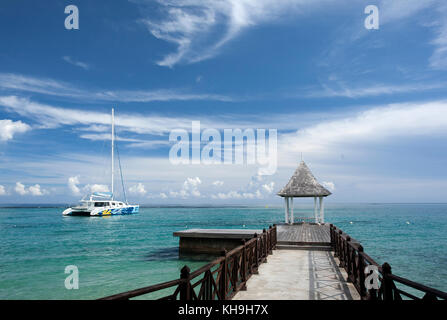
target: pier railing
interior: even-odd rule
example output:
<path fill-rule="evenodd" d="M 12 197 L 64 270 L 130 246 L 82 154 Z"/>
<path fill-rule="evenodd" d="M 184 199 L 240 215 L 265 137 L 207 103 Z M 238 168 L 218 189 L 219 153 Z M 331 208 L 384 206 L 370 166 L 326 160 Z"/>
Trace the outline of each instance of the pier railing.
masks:
<path fill-rule="evenodd" d="M 392 274 L 391 270 L 391 266 L 387 263 L 380 265 L 364 252 L 363 248 L 360 243 L 330 223 L 330 234 L 331 244 L 334 251 L 334 256 L 338 258 L 340 262 L 340 267 L 344 268 L 348 276 L 348 280 L 352 282 L 363 300 L 387 300 L 389 301 L 407 299 L 422 300 L 433 300 L 442 299 L 447 300 L 447 293 L 440 291 Z M 373 276 L 374 268 L 378 271 L 376 286 L 372 285 L 366 288 L 365 281 L 366 277 Z M 412 292 L 404 291 L 401 286 L 410 287 Z M 369 266 L 369 273 L 365 275 L 365 268 Z"/>
<path fill-rule="evenodd" d="M 172 293 L 157 299 L 162 300 L 230 300 L 239 290 L 246 290 L 246 283 L 251 276 L 256 273 L 260 264 L 267 261 L 267 257 L 276 248 L 277 240 L 277 230 L 275 225 L 265 230 L 260 234 L 255 236 L 242 244 L 228 252 L 226 251 L 222 252 L 222 256 L 196 270 L 191 272 L 188 266 L 184 266 L 181 270 L 179 279 L 174 280 L 126 292 L 102 298 L 101 300 L 126 300 L 156 292 L 164 291 L 169 289 Z"/>

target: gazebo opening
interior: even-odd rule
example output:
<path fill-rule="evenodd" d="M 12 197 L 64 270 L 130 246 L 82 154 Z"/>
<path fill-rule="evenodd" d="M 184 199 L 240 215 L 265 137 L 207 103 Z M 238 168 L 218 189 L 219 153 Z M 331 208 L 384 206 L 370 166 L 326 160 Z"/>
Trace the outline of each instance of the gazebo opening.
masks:
<path fill-rule="evenodd" d="M 331 194 L 331 192 L 322 186 L 316 179 L 303 160 L 301 162 L 290 179 L 286 186 L 281 189 L 277 194 L 285 199 L 285 223 L 292 224 L 294 223 L 293 203 L 293 198 L 314 197 L 314 219 L 315 223 L 324 223 L 324 206 L 323 199 Z"/>

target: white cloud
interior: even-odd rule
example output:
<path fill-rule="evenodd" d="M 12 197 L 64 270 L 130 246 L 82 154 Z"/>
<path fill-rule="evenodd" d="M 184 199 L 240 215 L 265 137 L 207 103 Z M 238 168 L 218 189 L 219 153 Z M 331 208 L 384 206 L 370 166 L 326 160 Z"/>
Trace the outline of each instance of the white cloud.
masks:
<path fill-rule="evenodd" d="M 41 189 L 41 187 L 38 183 L 33 186 L 28 187 L 30 188 L 26 188 L 26 186 L 20 182 L 16 182 L 15 189 L 14 189 L 19 195 L 23 195 L 30 194 L 33 196 L 42 196 L 49 193 L 45 190 Z"/>
<path fill-rule="evenodd" d="M 223 181 L 217 180 L 215 181 L 211 184 L 217 187 L 221 186 L 225 183 Z"/>
<path fill-rule="evenodd" d="M 78 187 L 79 181 L 79 176 L 75 176 L 73 177 L 69 177 L 68 182 L 68 186 L 70 190 L 73 195 L 80 195 L 80 188 Z"/>
<path fill-rule="evenodd" d="M 306 94 L 301 94 L 311 98 L 330 97 L 339 97 L 356 98 L 378 96 L 398 94 L 404 93 L 421 92 L 446 88 L 447 83 L 440 83 L 424 84 L 420 83 L 416 84 L 403 84 L 399 85 L 385 84 L 375 84 L 364 86 L 349 86 L 341 81 L 333 81 L 329 84 L 322 84 L 323 90 L 316 90 Z M 296 95 L 294 94 L 285 96 L 293 97 Z"/>
<path fill-rule="evenodd" d="M 435 48 L 433 53 L 429 59 L 429 65 L 435 69 L 447 69 L 447 21 L 446 17 L 447 13 L 447 6 L 444 0 L 426 0 L 422 1 L 418 0 L 383 0 L 379 3 L 380 15 L 380 23 L 384 24 L 392 22 L 399 21 L 413 17 L 417 15 L 422 16 L 421 13 L 425 10 L 429 9 L 434 13 L 428 16 L 429 22 L 422 24 L 428 27 L 433 28 L 435 33 L 435 37 L 431 42 Z"/>
<path fill-rule="evenodd" d="M 141 183 L 139 183 L 133 186 L 129 187 L 129 192 L 132 194 L 141 195 L 145 195 L 146 193 L 145 186 Z"/>
<path fill-rule="evenodd" d="M 274 190 L 275 183 L 273 182 L 271 182 L 267 184 L 263 184 L 262 187 L 268 194 L 271 194 Z"/>
<path fill-rule="evenodd" d="M 219 199 L 223 200 L 228 199 L 241 199 L 242 197 L 242 196 L 239 192 L 235 191 L 230 191 L 226 193 L 218 193 L 215 195 L 210 196 L 214 199 Z"/>
<path fill-rule="evenodd" d="M 423 10 L 429 8 L 439 0 L 426 0 L 422 1 L 418 0 L 382 0 L 378 6 L 380 13 L 380 23 L 384 24 L 397 21 L 403 19 L 411 17 Z"/>
<path fill-rule="evenodd" d="M 3 119 L 5 120 L 0 120 L 0 141 L 7 141 L 13 139 L 14 135 L 18 133 L 23 133 L 28 131 L 32 128 L 30 126 L 20 121 L 14 121 L 7 119 Z"/>
<path fill-rule="evenodd" d="M 78 137 L 85 139 L 95 141 L 110 141 L 111 139 L 111 133 L 103 133 L 99 134 L 82 134 Z M 137 139 L 125 138 L 119 136 L 115 136 L 115 141 L 133 142 L 136 143 L 144 143 L 147 141 Z M 109 131 L 109 127 L 107 131 Z"/>
<path fill-rule="evenodd" d="M 359 145 L 365 146 L 365 144 L 392 138 L 419 136 L 445 135 L 447 131 L 447 101 L 437 101 L 433 102 L 409 103 L 393 104 L 369 109 L 351 116 L 346 116 L 335 120 L 325 121 L 304 128 L 294 133 L 283 134 L 280 138 L 278 143 L 279 157 L 292 157 L 296 160 L 301 152 L 309 154 L 328 154 L 354 148 Z"/>
<path fill-rule="evenodd" d="M 0 196 L 3 196 L 7 194 L 4 186 L 2 185 L 0 185 Z"/>
<path fill-rule="evenodd" d="M 230 101 L 235 100 L 231 97 L 217 94 L 208 94 L 194 93 L 181 89 L 174 90 L 172 89 L 164 89 L 146 90 L 142 89 L 134 90 L 103 90 L 85 89 L 79 88 L 70 83 L 46 78 L 41 78 L 9 73 L 0 73 L 0 88 L 8 90 L 29 92 L 42 94 L 79 100 L 84 101 L 109 101 L 132 102 L 170 101 L 204 100 L 219 101 Z"/>
<path fill-rule="evenodd" d="M 30 186 L 28 189 L 31 195 L 34 196 L 42 196 L 47 193 L 45 190 L 42 190 L 39 184 L 35 184 L 34 186 Z"/>
<path fill-rule="evenodd" d="M 331 192 L 335 190 L 335 184 L 332 182 L 328 182 L 324 181 L 323 183 L 322 181 L 322 185 L 330 191 L 331 191 Z"/>
<path fill-rule="evenodd" d="M 187 178 L 183 185 L 183 190 L 190 193 L 192 196 L 196 197 L 200 197 L 200 193 L 198 189 L 198 186 L 202 183 L 199 177 L 194 177 L 196 178 Z"/>
<path fill-rule="evenodd" d="M 161 60 L 157 62 L 158 65 L 172 67 L 180 62 L 192 63 L 204 60 L 215 56 L 225 44 L 236 37 L 245 29 L 264 23 L 278 21 L 284 22 L 285 16 L 302 12 L 311 8 L 318 7 L 334 1 L 328 0 L 281 0 L 223 0 L 219 1 L 209 0 L 192 0 L 186 1 L 174 0 L 158 1 L 159 10 L 164 16 L 158 21 L 148 18 L 142 20 L 154 37 L 173 43 L 177 46 L 176 52 L 168 54 Z"/>
<path fill-rule="evenodd" d="M 97 133 L 100 129 L 109 131 L 110 119 L 110 113 L 77 109 L 64 108 L 35 102 L 28 99 L 15 96 L 0 96 L 0 105 L 4 107 L 7 111 L 16 113 L 24 117 L 28 117 L 40 123 L 42 128 L 56 128 L 65 125 L 78 125 L 83 132 L 83 137 L 93 139 L 102 139 L 111 138 L 108 132 L 104 135 L 91 134 L 87 137 L 85 131 L 91 130 Z M 118 113 L 114 122 L 121 131 L 127 131 L 139 134 L 149 134 L 158 135 L 165 134 L 175 129 L 182 129 L 191 130 L 191 122 L 197 119 L 190 117 L 170 117 L 153 115 L 149 116 L 145 116 L 137 114 L 130 114 Z M 202 128 L 222 128 L 253 127 L 260 125 L 256 118 L 249 121 L 242 121 L 235 116 L 227 115 L 223 122 L 221 117 L 212 117 L 204 118 L 201 122 Z M 288 119 L 289 125 L 284 124 L 285 127 L 297 127 Z M 275 119 L 282 122 L 282 118 L 274 117 L 268 120 L 272 121 Z M 266 122 L 264 128 L 270 127 Z M 145 143 L 137 141 L 134 143 Z"/>
<path fill-rule="evenodd" d="M 203 183 L 202 182 L 199 177 L 194 177 L 196 178 L 187 178 L 184 182 L 180 191 L 170 191 L 169 194 L 170 196 L 175 198 L 178 197 L 185 199 L 191 196 L 194 197 L 200 197 L 201 195 L 200 191 L 198 189 L 199 185 Z"/>
<path fill-rule="evenodd" d="M 87 184 L 83 189 L 88 192 L 90 193 L 101 192 L 109 192 L 109 188 L 108 185 L 100 184 Z"/>
<path fill-rule="evenodd" d="M 259 190 L 254 191 L 256 192 L 243 192 L 233 191 L 225 192 L 227 193 L 221 192 L 216 194 L 212 194 L 210 198 L 223 200 L 232 199 L 261 199 L 264 197 L 263 196 Z"/>
<path fill-rule="evenodd" d="M 23 183 L 17 182 L 16 181 L 15 191 L 20 195 L 24 195 L 28 193 L 28 191 L 26 189 L 25 185 L 21 184 Z"/>
<path fill-rule="evenodd" d="M 64 56 L 62 59 L 68 63 L 81 68 L 85 70 L 89 70 L 90 68 L 90 66 L 86 63 L 79 61 L 74 60 L 74 59 L 69 56 Z"/>
<path fill-rule="evenodd" d="M 435 50 L 429 60 L 430 66 L 435 69 L 447 69 L 447 21 L 446 17 L 447 13 L 447 6 L 444 2 L 438 9 L 441 18 L 432 25 L 435 29 L 436 36 L 431 43 L 435 46 Z"/>
<path fill-rule="evenodd" d="M 228 199 L 263 199 L 267 195 L 271 194 L 273 191 L 275 183 L 273 182 L 264 183 L 265 177 L 258 174 L 254 174 L 256 175 L 251 176 L 250 180 L 246 187 L 239 190 L 233 190 L 225 192 L 220 192 L 216 194 L 212 194 L 210 198 L 223 200 Z"/>
<path fill-rule="evenodd" d="M 169 197 L 165 194 L 167 193 L 160 193 L 160 195 L 159 195 L 161 199 L 166 199 Z"/>

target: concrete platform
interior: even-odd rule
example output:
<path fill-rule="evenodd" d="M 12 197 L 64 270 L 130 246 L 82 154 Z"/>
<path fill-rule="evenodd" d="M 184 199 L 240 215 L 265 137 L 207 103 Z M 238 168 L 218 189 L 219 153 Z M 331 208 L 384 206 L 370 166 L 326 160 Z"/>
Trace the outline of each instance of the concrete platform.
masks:
<path fill-rule="evenodd" d="M 179 250 L 180 254 L 186 253 L 217 254 L 221 254 L 223 250 L 229 251 L 243 243 L 243 240 L 248 240 L 252 238 L 257 234 L 261 234 L 263 230 L 247 229 L 190 229 L 186 230 L 174 232 L 173 236 L 180 237 L 179 244 Z"/>
<path fill-rule="evenodd" d="M 196 237 L 205 238 L 212 238 L 219 239 L 217 238 L 232 239 L 249 239 L 253 237 L 255 233 L 260 234 L 262 233 L 262 230 L 248 229 L 189 229 L 186 230 L 174 232 L 174 236 L 181 237 L 189 237 L 198 238 Z"/>
<path fill-rule="evenodd" d="M 261 264 L 258 270 L 260 274 L 251 276 L 247 283 L 247 290 L 238 292 L 232 300 L 278 300 L 282 299 L 289 300 L 359 300 L 360 298 L 354 286 L 346 281 L 347 275 L 344 271 L 338 267 L 338 259 L 334 258 L 332 252 L 312 250 L 274 250 L 272 255 L 268 257 L 268 263 Z"/>

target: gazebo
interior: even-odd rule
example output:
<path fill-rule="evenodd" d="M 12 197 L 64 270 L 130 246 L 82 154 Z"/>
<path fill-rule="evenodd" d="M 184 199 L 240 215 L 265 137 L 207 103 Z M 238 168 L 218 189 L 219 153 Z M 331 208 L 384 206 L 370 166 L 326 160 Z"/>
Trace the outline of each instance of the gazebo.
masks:
<path fill-rule="evenodd" d="M 285 223 L 294 224 L 293 203 L 293 198 L 314 197 L 314 213 L 315 223 L 324 223 L 324 209 L 323 198 L 331 195 L 331 192 L 318 183 L 318 182 L 303 160 L 301 161 L 298 167 L 290 179 L 286 186 L 281 189 L 277 194 L 285 199 Z M 319 198 L 319 208 L 317 205 L 317 198 Z"/>

